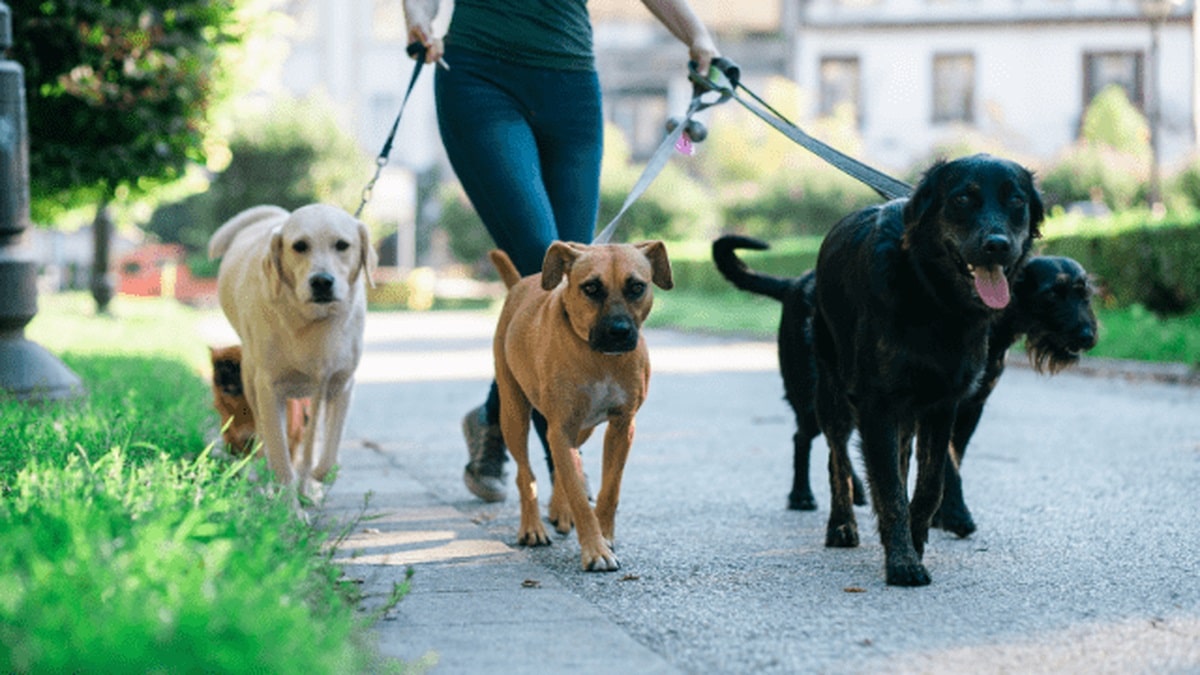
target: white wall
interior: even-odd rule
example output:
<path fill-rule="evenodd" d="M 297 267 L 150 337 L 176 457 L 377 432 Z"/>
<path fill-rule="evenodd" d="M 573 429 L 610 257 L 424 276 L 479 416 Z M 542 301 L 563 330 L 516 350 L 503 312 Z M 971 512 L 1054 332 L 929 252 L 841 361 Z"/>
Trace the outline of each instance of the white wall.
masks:
<path fill-rule="evenodd" d="M 932 122 L 932 61 L 938 52 L 972 53 L 975 57 L 975 129 L 1002 141 L 1008 149 L 1047 160 L 1074 140 L 1083 111 L 1083 53 L 1102 51 L 1149 51 L 1151 33 L 1148 24 L 1135 13 L 1132 0 L 876 0 L 813 0 L 798 33 L 794 72 L 801 85 L 816 94 L 819 88 L 818 69 L 823 56 L 856 56 L 860 62 L 861 120 L 867 154 L 874 160 L 898 169 L 925 155 L 930 147 L 959 130 Z M 1191 18 L 1178 18 L 1164 27 L 1161 40 L 1162 156 L 1165 163 L 1180 159 L 1195 150 L 1197 71 Z"/>

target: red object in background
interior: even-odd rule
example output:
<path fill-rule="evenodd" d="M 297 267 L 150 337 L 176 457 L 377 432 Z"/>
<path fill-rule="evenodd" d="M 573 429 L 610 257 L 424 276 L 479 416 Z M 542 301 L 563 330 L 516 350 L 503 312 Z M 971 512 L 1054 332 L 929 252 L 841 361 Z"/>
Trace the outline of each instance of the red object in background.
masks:
<path fill-rule="evenodd" d="M 177 244 L 145 244 L 118 260 L 118 291 L 123 294 L 147 297 L 171 297 L 188 304 L 211 304 L 216 298 L 216 279 L 194 277 L 186 265 L 186 254 L 184 248 Z"/>

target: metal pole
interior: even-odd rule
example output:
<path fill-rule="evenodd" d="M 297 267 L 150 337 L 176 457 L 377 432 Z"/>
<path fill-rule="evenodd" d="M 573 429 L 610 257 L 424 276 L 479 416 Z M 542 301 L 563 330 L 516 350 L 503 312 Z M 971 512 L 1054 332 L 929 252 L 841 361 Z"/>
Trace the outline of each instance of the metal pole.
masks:
<path fill-rule="evenodd" d="M 24 328 L 37 313 L 37 266 L 19 248 L 29 221 L 28 146 L 23 71 L 20 65 L 0 56 L 0 390 L 20 400 L 37 401 L 71 398 L 83 392 L 80 379 L 52 354 L 24 337 Z M 0 51 L 12 46 L 11 13 L 6 3 L 0 1 Z"/>
<path fill-rule="evenodd" d="M 1155 17 L 1151 19 L 1151 37 L 1149 61 L 1150 61 L 1148 83 L 1150 87 L 1148 118 L 1150 129 L 1150 140 L 1151 160 L 1148 196 L 1149 207 L 1152 211 L 1160 209 L 1162 204 L 1160 166 L 1160 82 L 1159 76 L 1160 68 L 1160 58 L 1159 54 L 1160 34 L 1164 19 Z"/>

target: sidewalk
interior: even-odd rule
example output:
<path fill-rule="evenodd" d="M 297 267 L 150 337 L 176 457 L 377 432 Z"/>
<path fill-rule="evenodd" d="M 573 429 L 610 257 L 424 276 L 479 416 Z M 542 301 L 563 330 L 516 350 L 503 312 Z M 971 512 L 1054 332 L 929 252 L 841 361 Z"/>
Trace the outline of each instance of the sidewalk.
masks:
<path fill-rule="evenodd" d="M 348 577 L 362 580 L 364 612 L 379 609 L 412 567 L 412 591 L 375 625 L 381 653 L 411 663 L 432 664 L 435 673 L 680 673 L 673 663 L 690 662 L 678 652 L 685 645 L 736 640 L 738 622 L 726 627 L 731 635 L 712 634 L 714 617 L 757 612 L 755 602 L 785 603 L 792 588 L 773 586 L 779 570 L 772 568 L 759 597 L 736 581 L 750 605 L 724 606 L 721 577 L 715 577 L 711 617 L 698 617 L 669 602 L 679 590 L 663 581 L 680 577 L 657 571 L 646 543 L 647 519 L 663 519 L 645 499 L 625 519 L 644 519 L 622 539 L 631 564 L 615 574 L 591 575 L 573 568 L 579 548 L 574 536 L 555 537 L 552 549 L 526 549 L 515 545 L 516 489 L 509 484 L 509 501 L 488 505 L 470 496 L 460 480 L 466 453 L 459 422 L 468 408 L 481 402 L 491 375 L 490 341 L 495 317 L 469 312 L 370 315 L 367 325 L 366 350 L 344 439 L 336 482 L 329 489 L 323 513 L 343 523 L 367 510 L 334 557 Z M 695 384 L 693 373 L 719 368 L 720 399 L 741 398 L 737 376 L 765 383 L 768 397 L 775 401 L 777 368 L 774 340 L 750 340 L 654 331 L 651 339 L 655 378 L 651 385 L 652 414 L 639 426 L 641 475 L 654 471 L 655 421 L 676 420 L 656 443 L 682 455 L 662 460 L 676 466 L 713 450 L 696 436 L 671 436 L 680 420 L 706 419 L 716 402 Z M 771 502 L 748 509 L 752 524 L 785 539 L 745 564 L 747 580 L 759 581 L 758 565 L 770 565 L 777 548 L 806 547 L 805 566 L 817 565 L 791 584 L 808 583 L 810 575 L 847 575 L 841 556 L 821 550 L 818 535 L 798 534 L 796 524 L 820 528 L 819 521 L 784 512 Z M 654 541 L 667 559 L 698 559 L 687 547 L 702 540 L 715 518 L 744 519 L 737 500 L 720 502 L 728 514 L 703 510 L 682 515 L 679 504 L 693 505 L 694 478 L 660 481 L 657 499 L 682 531 L 680 541 Z M 1142 381 L 1187 381 L 1186 369 L 1085 360 L 1076 373 Z M 910 603 L 959 593 L 952 580 L 979 566 L 978 562 L 953 576 L 947 570 L 955 556 L 987 557 L 988 544 L 940 545 L 942 582 Z M 817 590 L 834 594 L 821 600 L 827 623 L 838 625 L 837 612 L 857 612 L 840 604 L 867 601 L 841 592 L 839 582 L 824 582 Z M 736 429 L 740 435 L 760 428 L 786 439 L 792 422 L 771 411 L 758 425 Z M 878 611 L 895 611 L 886 603 L 900 593 L 872 587 Z M 544 506 L 549 493 L 539 453 L 533 452 Z M 631 636 L 646 634 L 646 617 L 661 628 L 649 646 Z M 876 559 L 861 555 L 867 581 L 877 582 Z M 771 472 L 785 466 L 774 445 L 766 445 Z M 628 495 L 636 500 L 640 474 L 627 475 Z M 879 631 L 872 650 L 901 640 Z M 866 631 L 878 618 L 864 615 L 854 631 Z M 992 417 L 1003 417 L 1003 403 L 996 403 Z M 1019 368 L 1025 361 L 1016 353 L 1009 363 Z M 992 459 L 992 471 L 1008 469 Z M 823 622 L 809 626 L 820 635 Z M 624 584 L 626 570 L 636 578 Z"/>
<path fill-rule="evenodd" d="M 437 673 L 656 673 L 679 672 L 662 657 L 631 638 L 618 624 L 562 585 L 547 569 L 531 561 L 527 551 L 497 537 L 479 524 L 489 512 L 516 513 L 515 488 L 509 485 L 509 501 L 488 506 L 470 496 L 460 479 L 466 452 L 458 421 L 470 405 L 480 402 L 490 379 L 490 342 L 494 319 L 488 315 L 452 312 L 402 315 L 372 314 L 368 322 L 367 345 L 336 479 L 327 494 L 323 513 L 343 523 L 363 513 L 364 500 L 370 494 L 364 518 L 341 545 L 334 559 L 351 579 L 361 579 L 365 612 L 378 610 L 410 566 L 414 571 L 410 592 L 376 625 L 381 653 L 411 663 L 434 663 Z M 573 535 L 554 546 L 577 547 Z M 421 397 L 425 410 L 414 411 L 414 397 Z M 432 488 L 428 474 L 437 474 Z"/>

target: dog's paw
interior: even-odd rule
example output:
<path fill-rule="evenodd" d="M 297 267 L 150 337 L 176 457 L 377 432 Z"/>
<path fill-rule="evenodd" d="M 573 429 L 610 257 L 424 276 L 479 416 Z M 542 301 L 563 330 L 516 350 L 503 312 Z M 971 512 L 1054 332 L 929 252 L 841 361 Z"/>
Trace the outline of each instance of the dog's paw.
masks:
<path fill-rule="evenodd" d="M 323 501 L 325 494 L 325 487 L 321 482 L 312 478 L 304 478 L 299 480 L 299 493 L 301 502 L 307 505 L 316 506 L 320 505 Z"/>
<path fill-rule="evenodd" d="M 965 508 L 960 512 L 947 512 L 940 509 L 934 516 L 931 526 L 951 532 L 961 538 L 965 538 L 974 533 L 977 528 L 970 513 Z"/>
<path fill-rule="evenodd" d="M 535 528 L 523 528 L 518 537 L 518 544 L 525 546 L 546 546 L 551 544 L 551 540 L 545 530 L 540 525 Z"/>
<path fill-rule="evenodd" d="M 581 554 L 583 571 L 594 572 L 608 572 L 617 571 L 620 567 L 619 560 L 608 546 L 605 546 L 591 553 L 586 550 Z"/>
<path fill-rule="evenodd" d="M 859 539 L 856 523 L 851 522 L 838 525 L 831 524 L 827 529 L 825 547 L 846 548 L 853 548 L 859 546 Z"/>
<path fill-rule="evenodd" d="M 814 497 L 811 492 L 806 494 L 797 494 L 795 493 L 789 494 L 788 503 L 788 510 L 813 511 L 817 509 L 817 504 Z"/>
<path fill-rule="evenodd" d="M 574 525 L 572 513 L 568 505 L 566 505 L 565 500 L 554 500 L 552 497 L 548 510 L 548 520 L 555 528 L 558 533 L 565 535 L 571 531 Z"/>
<path fill-rule="evenodd" d="M 931 578 L 924 566 L 919 562 L 905 562 L 903 563 L 889 563 L 886 568 L 886 581 L 888 585 L 913 587 L 931 584 Z"/>

